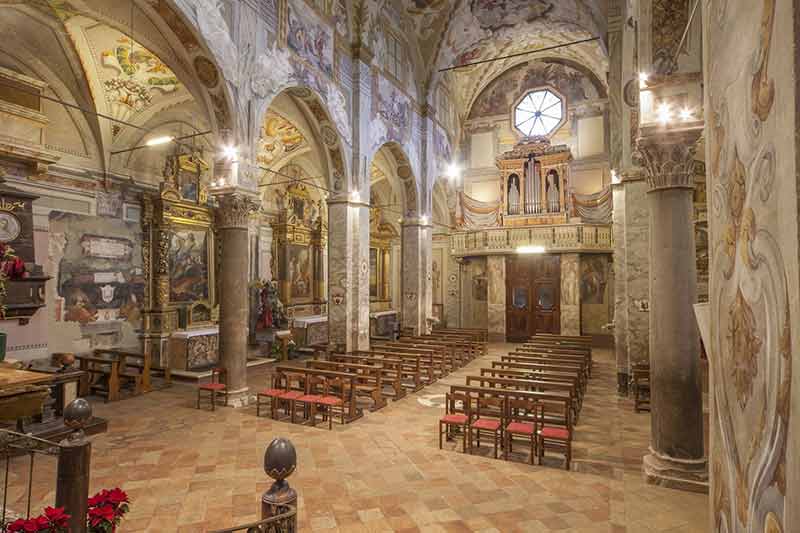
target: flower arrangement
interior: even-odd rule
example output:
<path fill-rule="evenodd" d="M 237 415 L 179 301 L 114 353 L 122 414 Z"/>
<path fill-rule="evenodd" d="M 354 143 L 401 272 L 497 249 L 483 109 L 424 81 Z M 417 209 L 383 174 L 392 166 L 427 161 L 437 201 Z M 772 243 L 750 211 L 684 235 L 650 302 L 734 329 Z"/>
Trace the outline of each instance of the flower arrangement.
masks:
<path fill-rule="evenodd" d="M 25 519 L 21 518 L 9 524 L 6 530 L 9 533 L 67 533 L 69 526 L 68 522 L 70 515 L 66 514 L 63 507 L 53 508 L 47 506 L 44 510 L 44 514 L 35 518 Z"/>
<path fill-rule="evenodd" d="M 105 489 L 88 499 L 88 524 L 87 533 L 114 533 L 116 529 L 123 517 L 129 510 L 129 499 L 126 493 L 119 488 L 115 488 L 110 490 Z"/>
<path fill-rule="evenodd" d="M 0 319 L 5 318 L 6 309 L 5 302 L 5 298 L 7 294 L 7 280 L 21 279 L 27 276 L 25 264 L 15 253 L 13 248 L 0 242 Z"/>

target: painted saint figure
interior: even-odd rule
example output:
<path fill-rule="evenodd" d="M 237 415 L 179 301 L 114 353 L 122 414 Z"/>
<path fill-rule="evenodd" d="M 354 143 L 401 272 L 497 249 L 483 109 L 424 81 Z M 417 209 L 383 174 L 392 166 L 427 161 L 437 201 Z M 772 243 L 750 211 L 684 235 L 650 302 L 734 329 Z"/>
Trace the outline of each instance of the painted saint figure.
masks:
<path fill-rule="evenodd" d="M 546 184 L 546 194 L 548 209 L 549 212 L 560 212 L 559 175 L 555 170 L 551 170 L 547 173 Z"/>
<path fill-rule="evenodd" d="M 520 200 L 519 179 L 517 175 L 513 174 L 509 176 L 508 185 L 508 214 L 512 215 L 519 214 Z"/>

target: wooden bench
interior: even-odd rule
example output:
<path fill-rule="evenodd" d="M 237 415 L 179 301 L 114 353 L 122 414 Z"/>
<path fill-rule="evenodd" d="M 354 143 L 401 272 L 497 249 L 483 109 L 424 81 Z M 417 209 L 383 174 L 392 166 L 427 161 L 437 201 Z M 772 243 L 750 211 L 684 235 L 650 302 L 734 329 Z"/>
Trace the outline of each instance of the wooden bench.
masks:
<path fill-rule="evenodd" d="M 307 361 L 307 368 L 334 371 L 351 375 L 355 378 L 353 385 L 356 397 L 363 397 L 369 399 L 372 403 L 369 411 L 375 411 L 388 405 L 383 394 L 383 379 L 381 369 L 374 367 L 354 368 L 351 363 L 337 363 L 313 361 Z M 327 365 L 339 366 L 339 368 L 324 367 Z M 322 362 L 322 367 L 316 364 Z"/>
<path fill-rule="evenodd" d="M 396 345 L 402 346 L 403 345 L 423 349 L 433 350 L 435 354 L 442 357 L 445 368 L 448 373 L 460 367 L 468 357 L 463 348 L 427 337 L 418 337 L 402 336 L 396 341 Z"/>
<path fill-rule="evenodd" d="M 275 368 L 275 372 L 279 380 L 282 375 L 285 379 L 293 375 L 299 377 L 304 383 L 309 376 L 318 376 L 330 379 L 341 379 L 344 384 L 343 389 L 341 392 L 345 407 L 345 420 L 349 423 L 363 416 L 363 411 L 357 407 L 356 402 L 357 381 L 358 376 L 349 373 L 327 370 L 287 365 L 279 365 Z"/>
<path fill-rule="evenodd" d="M 132 382 L 134 393 L 139 395 L 142 391 L 143 373 L 129 372 L 126 368 L 126 354 L 107 350 L 95 350 L 92 354 L 76 354 L 81 370 L 89 375 L 88 379 L 83 381 L 81 395 L 86 396 L 93 392 L 98 393 L 104 397 L 106 401 L 116 401 L 120 399 L 120 392 L 123 382 Z M 106 382 L 102 383 L 103 378 Z"/>
<path fill-rule="evenodd" d="M 650 410 L 650 365 L 645 363 L 631 365 L 634 400 L 634 408 L 637 413 L 643 410 Z"/>
<path fill-rule="evenodd" d="M 380 395 L 387 396 L 384 387 L 386 384 L 392 388 L 391 398 L 398 399 L 406 395 L 406 391 L 401 382 L 401 376 L 400 372 L 394 369 L 383 366 L 373 365 L 344 361 L 318 361 L 308 361 L 307 364 L 310 368 L 317 368 L 333 370 L 350 373 L 354 373 L 366 376 L 380 376 L 380 382 L 382 386 L 380 390 Z"/>
<path fill-rule="evenodd" d="M 558 391 L 565 392 L 569 395 L 573 418 L 577 424 L 580 409 L 580 405 L 577 398 L 576 389 L 574 383 L 520 378 L 514 378 L 492 377 L 484 375 L 479 376 L 471 375 L 466 377 L 466 384 L 480 387 L 505 388 L 520 390 L 545 392 L 548 391 Z"/>
<path fill-rule="evenodd" d="M 529 379 L 537 381 L 565 383 L 570 385 L 579 404 L 582 404 L 583 396 L 580 386 L 580 380 L 573 372 L 557 372 L 544 370 L 533 372 L 527 370 L 496 368 L 481 368 L 479 372 L 481 376 L 518 379 Z"/>
<path fill-rule="evenodd" d="M 545 423 L 571 429 L 573 425 L 572 414 L 572 406 L 569 394 L 555 391 L 531 391 L 489 387 L 483 387 L 464 385 L 450 385 L 451 393 L 459 393 L 464 394 L 475 400 L 480 397 L 487 397 L 510 398 L 530 400 L 543 404 L 561 406 L 561 415 L 552 415 L 545 417 Z M 500 417 L 505 418 L 505 413 L 501 413 Z M 558 411 L 551 408 L 551 412 Z"/>
<path fill-rule="evenodd" d="M 488 330 L 484 329 L 476 328 L 468 328 L 434 327 L 432 331 L 437 332 L 451 333 L 471 335 L 478 341 L 484 342 L 488 342 Z"/>
<path fill-rule="evenodd" d="M 449 360 L 445 354 L 439 353 L 432 347 L 428 346 L 423 346 L 397 342 L 383 342 L 375 344 L 371 348 L 371 352 L 386 352 L 394 354 L 407 354 L 420 356 L 420 361 L 424 369 L 429 370 L 429 378 L 431 382 L 448 374 Z"/>
<path fill-rule="evenodd" d="M 525 362 L 525 360 L 545 361 L 554 361 L 562 363 L 573 363 L 580 366 L 582 372 L 585 374 L 587 379 L 591 377 L 590 366 L 584 356 L 576 356 L 569 354 L 546 353 L 528 352 L 511 352 L 505 356 L 501 356 L 501 360 L 517 360 L 521 362 Z M 515 359 L 503 359 L 507 357 Z"/>
<path fill-rule="evenodd" d="M 544 363 L 530 362 L 523 363 L 504 361 L 492 361 L 491 368 L 523 370 L 535 375 L 541 372 L 547 372 L 551 373 L 555 372 L 570 375 L 578 380 L 579 385 L 582 394 L 585 394 L 586 388 L 586 384 L 585 375 L 580 370 L 573 367 L 564 366 L 555 362 Z"/>
<path fill-rule="evenodd" d="M 428 384 L 435 382 L 438 376 L 443 375 L 442 364 L 441 360 L 436 358 L 432 350 L 421 350 L 410 348 L 398 348 L 387 346 L 372 346 L 369 352 L 356 352 L 362 355 L 375 355 L 383 357 L 397 358 L 401 358 L 405 360 L 418 360 L 421 380 Z"/>
<path fill-rule="evenodd" d="M 418 356 L 406 357 L 408 358 L 385 356 L 379 353 L 363 352 L 356 352 L 349 354 L 342 354 L 332 353 L 328 355 L 327 361 L 353 363 L 367 365 L 388 370 L 398 374 L 400 379 L 400 384 L 404 392 L 408 389 L 413 392 L 422 389 L 424 385 Z"/>

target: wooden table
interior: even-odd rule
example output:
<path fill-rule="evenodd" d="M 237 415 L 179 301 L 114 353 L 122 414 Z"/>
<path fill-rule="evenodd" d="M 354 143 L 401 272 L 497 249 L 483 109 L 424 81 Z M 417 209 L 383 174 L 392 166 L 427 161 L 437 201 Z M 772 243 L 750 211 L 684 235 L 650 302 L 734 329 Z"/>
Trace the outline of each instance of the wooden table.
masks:
<path fill-rule="evenodd" d="M 33 416 L 41 413 L 42 406 L 50 391 L 46 386 L 51 380 L 51 376 L 46 374 L 17 369 L 0 365 L 0 419 L 7 420 L 17 420 L 19 426 L 21 418 L 27 416 Z"/>

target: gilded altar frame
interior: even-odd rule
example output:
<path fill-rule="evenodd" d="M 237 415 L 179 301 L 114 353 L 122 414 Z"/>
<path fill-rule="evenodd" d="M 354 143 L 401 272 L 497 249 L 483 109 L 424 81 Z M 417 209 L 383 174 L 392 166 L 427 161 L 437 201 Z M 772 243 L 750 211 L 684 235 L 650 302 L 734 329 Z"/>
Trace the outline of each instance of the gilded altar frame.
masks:
<path fill-rule="evenodd" d="M 145 351 L 153 354 L 154 365 L 165 367 L 169 365 L 166 339 L 177 330 L 213 325 L 216 305 L 216 277 L 217 251 L 213 209 L 208 204 L 208 192 L 201 176 L 210 168 L 197 153 L 168 155 L 165 167 L 165 181 L 161 184 L 159 193 L 143 195 L 142 228 L 142 249 L 145 284 L 142 325 L 145 342 Z M 193 238 L 194 242 L 184 253 L 191 256 L 188 262 L 196 266 L 199 258 L 204 259 L 205 293 L 198 297 L 189 290 L 181 297 L 176 297 L 177 276 L 171 263 L 182 250 L 175 250 L 176 242 L 186 241 L 181 235 Z M 182 197 L 187 192 L 186 183 L 196 178 L 194 193 Z M 191 249 L 197 245 L 198 236 L 203 236 L 199 251 Z M 208 310 L 199 320 L 198 309 Z"/>
<path fill-rule="evenodd" d="M 389 224 L 381 221 L 380 208 L 370 208 L 370 249 L 369 253 L 370 263 L 369 282 L 370 302 L 387 302 L 391 300 L 391 249 L 393 241 L 399 237 L 398 232 Z"/>

